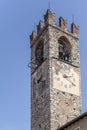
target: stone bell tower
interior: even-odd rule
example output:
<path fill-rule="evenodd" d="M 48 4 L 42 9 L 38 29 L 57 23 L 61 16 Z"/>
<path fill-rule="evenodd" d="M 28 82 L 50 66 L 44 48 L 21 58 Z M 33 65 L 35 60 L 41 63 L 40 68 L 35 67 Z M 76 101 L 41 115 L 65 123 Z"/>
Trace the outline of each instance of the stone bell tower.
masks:
<path fill-rule="evenodd" d="M 44 16 L 44 22 L 40 21 L 38 25 L 37 26 L 37 33 L 33 31 L 31 35 L 30 36 L 31 58 L 31 130 L 55 130 L 58 128 L 81 114 L 81 100 L 80 79 L 80 64 L 78 43 L 79 39 L 78 37 L 79 27 L 77 26 L 73 23 L 71 25 L 71 31 L 72 32 L 68 31 L 67 25 L 67 21 L 65 20 L 61 17 L 59 19 L 59 23 L 57 26 L 55 23 L 55 14 L 53 13 L 49 10 L 48 9 L 46 13 Z"/>

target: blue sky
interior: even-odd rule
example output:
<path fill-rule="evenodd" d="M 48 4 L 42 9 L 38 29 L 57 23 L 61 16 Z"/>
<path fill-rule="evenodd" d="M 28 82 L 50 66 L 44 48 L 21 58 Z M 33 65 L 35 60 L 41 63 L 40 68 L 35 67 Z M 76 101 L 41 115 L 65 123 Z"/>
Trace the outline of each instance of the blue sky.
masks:
<path fill-rule="evenodd" d="M 29 36 L 33 29 L 34 31 L 34 23 L 38 24 L 39 20 L 43 20 L 43 16 L 45 13 L 48 7 L 48 2 L 50 1 L 50 7 L 52 11 L 56 13 L 56 21 L 57 23 L 59 17 L 61 16 L 68 20 L 68 25 L 70 29 L 70 24 L 72 21 L 72 15 L 74 15 L 74 20 L 76 24 L 80 26 L 80 50 L 81 72 L 81 78 L 83 101 L 83 112 L 87 111 L 87 101 L 86 103 L 87 95 L 87 42 L 87 13 L 86 15 L 87 7 L 87 0 L 83 0 L 83 1 L 79 0 L 43 0 L 45 1 L 37 0 L 38 1 L 32 0 L 0 0 L 0 130 L 30 130 L 30 70 L 27 66 L 29 62 L 30 58 L 30 51 L 29 47 L 30 45 L 29 40 Z"/>

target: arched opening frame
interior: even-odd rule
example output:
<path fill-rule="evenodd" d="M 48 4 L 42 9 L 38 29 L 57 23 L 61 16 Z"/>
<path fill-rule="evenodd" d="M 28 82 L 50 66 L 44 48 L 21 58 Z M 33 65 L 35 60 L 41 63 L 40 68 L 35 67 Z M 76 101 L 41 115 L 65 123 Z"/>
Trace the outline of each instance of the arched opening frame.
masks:
<path fill-rule="evenodd" d="M 41 64 L 44 60 L 44 44 L 42 40 L 40 40 L 37 45 L 36 47 L 35 54 L 35 63 L 37 66 Z"/>
<path fill-rule="evenodd" d="M 58 40 L 58 49 L 59 55 L 59 59 L 67 62 L 71 62 L 71 45 L 67 38 L 63 36 L 61 36 Z"/>

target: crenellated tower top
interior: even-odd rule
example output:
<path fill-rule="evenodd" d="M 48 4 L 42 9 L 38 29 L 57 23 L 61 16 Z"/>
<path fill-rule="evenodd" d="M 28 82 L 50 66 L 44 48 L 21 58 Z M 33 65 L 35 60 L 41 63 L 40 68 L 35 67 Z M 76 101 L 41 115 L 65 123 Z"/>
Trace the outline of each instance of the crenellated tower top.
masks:
<path fill-rule="evenodd" d="M 79 30 L 79 26 L 75 25 L 75 23 L 71 23 L 71 31 L 68 30 L 67 24 L 67 20 L 66 20 L 61 17 L 60 16 L 58 26 L 55 22 L 55 13 L 52 13 L 49 9 L 45 12 L 47 13 L 44 15 L 44 21 L 40 21 L 38 25 L 37 26 L 37 32 L 33 31 L 30 36 L 30 42 L 32 43 L 37 37 L 46 27 L 46 26 L 51 25 L 49 26 L 53 26 L 62 30 L 63 31 L 65 31 L 70 34 L 77 38 L 78 38 Z"/>

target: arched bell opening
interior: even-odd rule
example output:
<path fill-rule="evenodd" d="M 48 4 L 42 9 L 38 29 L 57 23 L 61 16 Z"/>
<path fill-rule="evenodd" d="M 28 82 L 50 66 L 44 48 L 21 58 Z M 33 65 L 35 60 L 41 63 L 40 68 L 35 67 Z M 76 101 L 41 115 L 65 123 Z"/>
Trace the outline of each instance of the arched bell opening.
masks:
<path fill-rule="evenodd" d="M 35 52 L 35 59 L 36 65 L 39 65 L 43 62 L 44 58 L 44 48 L 43 41 L 41 41 L 37 44 Z"/>
<path fill-rule="evenodd" d="M 59 59 L 63 60 L 64 61 L 71 62 L 71 46 L 69 42 L 66 37 L 63 37 L 63 36 L 59 38 L 58 43 L 58 48 L 59 52 L 58 50 L 59 54 Z"/>

